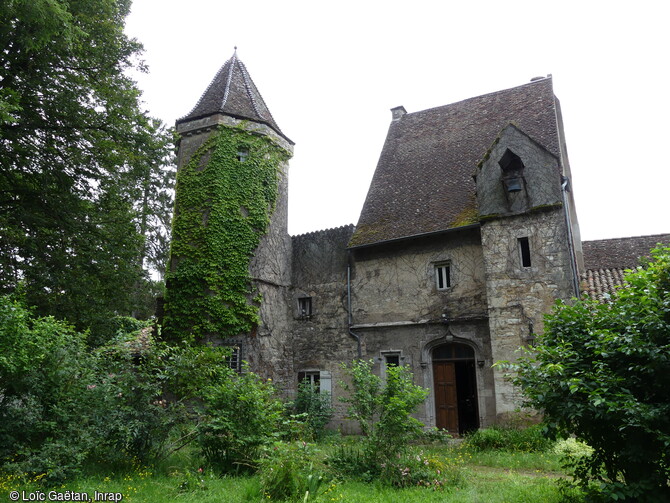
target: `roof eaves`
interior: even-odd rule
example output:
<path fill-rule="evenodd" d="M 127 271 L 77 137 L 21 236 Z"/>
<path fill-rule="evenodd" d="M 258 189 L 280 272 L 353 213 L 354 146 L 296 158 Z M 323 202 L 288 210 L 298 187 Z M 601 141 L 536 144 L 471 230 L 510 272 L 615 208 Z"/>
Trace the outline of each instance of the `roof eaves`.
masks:
<path fill-rule="evenodd" d="M 480 227 L 480 223 L 475 223 L 451 228 L 434 231 L 395 238 L 360 244 L 361 245 L 351 245 L 346 248 L 350 250 L 353 250 L 378 246 L 427 237 L 436 236 L 442 234 L 446 234 L 466 230 L 478 228 Z"/>

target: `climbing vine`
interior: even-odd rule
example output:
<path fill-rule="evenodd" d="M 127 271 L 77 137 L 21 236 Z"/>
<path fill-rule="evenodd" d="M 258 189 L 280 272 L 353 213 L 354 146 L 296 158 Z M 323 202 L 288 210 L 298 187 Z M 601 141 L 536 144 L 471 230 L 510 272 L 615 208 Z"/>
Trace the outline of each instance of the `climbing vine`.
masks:
<path fill-rule="evenodd" d="M 262 236 L 267 230 L 277 197 L 281 165 L 290 155 L 269 138 L 247 131 L 242 124 L 237 127 L 222 126 L 194 153 L 189 162 L 179 169 L 177 180 L 171 251 L 171 267 L 166 276 L 167 286 L 165 301 L 164 334 L 169 339 L 193 341 L 209 335 L 224 337 L 249 332 L 258 321 L 259 296 L 252 286 L 249 270 L 250 262 Z"/>

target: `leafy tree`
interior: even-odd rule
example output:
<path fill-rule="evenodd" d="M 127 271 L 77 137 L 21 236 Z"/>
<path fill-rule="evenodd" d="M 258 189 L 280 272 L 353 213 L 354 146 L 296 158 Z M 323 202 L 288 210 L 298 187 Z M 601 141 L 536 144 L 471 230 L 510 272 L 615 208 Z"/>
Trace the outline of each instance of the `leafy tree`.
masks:
<path fill-rule="evenodd" d="M 627 274 L 626 283 L 606 304 L 586 300 L 567 305 L 561 302 L 546 320 L 545 332 L 535 349 L 519 362 L 515 382 L 521 386 L 529 405 L 543 412 L 550 432 L 566 435 L 573 434 L 594 448 L 593 455 L 581 457 L 573 466 L 576 478 L 585 487 L 594 481 L 604 495 L 614 500 L 639 501 L 670 501 L 670 247 L 652 250 L 652 259 L 647 265 Z"/>
<path fill-rule="evenodd" d="M 79 329 L 96 325 L 100 334 L 108 317 L 131 312 L 138 291 L 147 286 L 143 261 L 159 270 L 165 252 L 152 247 L 160 232 L 148 215 L 164 215 L 171 202 L 167 180 L 171 175 L 162 168 L 169 157 L 170 137 L 160 124 L 148 118 L 139 105 L 139 92 L 128 70 L 143 68 L 138 58 L 142 45 L 123 34 L 123 21 L 129 10 L 130 0 L 4 0 L 0 9 L 0 45 L 4 48 L 0 62 L 0 292 L 10 292 L 23 281 L 29 303 L 37 306 L 39 314 L 53 314 L 73 322 Z"/>
<path fill-rule="evenodd" d="M 37 318 L 20 302 L 9 296 L 0 296 L 0 472 L 24 475 L 43 475 L 46 481 L 56 482 L 77 474 L 84 464 L 92 462 L 125 463 L 132 459 L 146 460 L 163 452 L 166 440 L 176 422 L 182 418 L 183 407 L 160 399 L 165 387 L 180 392 L 184 389 L 175 378 L 178 366 L 182 371 L 184 358 L 193 360 L 191 351 L 170 350 L 154 344 L 136 345 L 139 338 L 137 331 L 121 332 L 115 341 L 93 352 L 87 347 L 85 335 L 76 331 L 69 325 L 51 317 Z"/>

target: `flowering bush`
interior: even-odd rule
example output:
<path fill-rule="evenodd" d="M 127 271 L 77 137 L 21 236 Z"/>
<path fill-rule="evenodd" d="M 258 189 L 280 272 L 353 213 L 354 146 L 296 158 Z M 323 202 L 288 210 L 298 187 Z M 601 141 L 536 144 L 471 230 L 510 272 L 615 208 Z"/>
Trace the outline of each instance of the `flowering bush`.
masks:
<path fill-rule="evenodd" d="M 400 454 L 393 459 L 381 464 L 380 481 L 396 487 L 403 487 L 418 486 L 427 487 L 437 490 L 447 487 L 462 485 L 464 479 L 458 463 L 426 454 L 422 451 L 410 450 Z"/>

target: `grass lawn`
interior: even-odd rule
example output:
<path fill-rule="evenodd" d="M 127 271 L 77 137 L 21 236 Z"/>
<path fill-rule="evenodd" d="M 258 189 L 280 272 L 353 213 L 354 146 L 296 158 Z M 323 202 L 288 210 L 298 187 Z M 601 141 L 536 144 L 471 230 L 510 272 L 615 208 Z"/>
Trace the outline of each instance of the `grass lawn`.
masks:
<path fill-rule="evenodd" d="M 318 497 L 308 501 L 377 502 L 381 503 L 448 502 L 544 502 L 548 503 L 564 501 L 556 483 L 558 478 L 564 475 L 560 467 L 559 456 L 550 452 L 540 453 L 509 452 L 498 450 L 475 452 L 460 448 L 443 446 L 426 446 L 425 450 L 434 455 L 457 461 L 460 467 L 460 482 L 454 486 L 439 490 L 416 487 L 401 489 L 385 487 L 379 484 L 336 480 L 326 487 Z M 140 468 L 122 473 L 94 474 L 74 480 L 57 488 L 47 488 L 34 484 L 22 484 L 17 480 L 0 480 L 0 498 L 6 498 L 12 490 L 25 491 L 25 496 L 29 497 L 30 492 L 55 490 L 60 493 L 67 491 L 85 492 L 93 499 L 94 491 L 123 494 L 123 501 L 160 503 L 165 502 L 250 502 L 271 501 L 261 494 L 259 478 L 254 476 L 240 477 L 219 477 L 207 471 L 198 472 L 197 461 L 180 456 L 153 468 Z"/>

